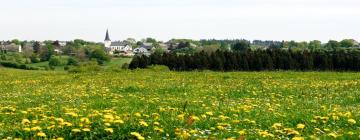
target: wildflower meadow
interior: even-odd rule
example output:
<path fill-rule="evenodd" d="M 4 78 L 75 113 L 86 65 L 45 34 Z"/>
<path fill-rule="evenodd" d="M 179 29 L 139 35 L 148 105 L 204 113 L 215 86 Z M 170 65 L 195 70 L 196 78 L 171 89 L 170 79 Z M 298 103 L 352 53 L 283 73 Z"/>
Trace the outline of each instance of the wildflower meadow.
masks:
<path fill-rule="evenodd" d="M 360 139 L 360 73 L 320 72 L 218 72 L 179 72 L 148 70 L 126 70 L 118 72 L 104 72 L 73 74 L 62 71 L 27 71 L 2 68 L 0 72 L 0 139 L 54 139 L 58 140 L 69 139 L 169 139 L 235 139 L 239 140 L 252 139 L 281 139 L 290 140 L 317 139 Z"/>

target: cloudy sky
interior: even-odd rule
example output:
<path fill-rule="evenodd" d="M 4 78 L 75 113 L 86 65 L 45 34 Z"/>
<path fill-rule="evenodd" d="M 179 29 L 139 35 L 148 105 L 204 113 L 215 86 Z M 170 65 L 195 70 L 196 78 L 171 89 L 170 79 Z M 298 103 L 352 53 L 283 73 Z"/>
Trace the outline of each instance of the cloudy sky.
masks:
<path fill-rule="evenodd" d="M 15 38 L 26 40 L 70 40 L 78 38 L 95 41 L 100 41 L 104 40 L 105 30 L 109 27 L 110 35 L 112 40 L 122 40 L 130 37 L 138 39 L 148 37 L 152 37 L 162 40 L 167 40 L 173 38 L 206 39 L 212 38 L 221 39 L 233 39 L 237 38 L 271 40 L 290 40 L 305 41 L 317 39 L 324 41 L 331 39 L 340 40 L 346 38 L 353 38 L 360 41 L 360 0 L 0 0 L 0 40 L 7 40 Z"/>

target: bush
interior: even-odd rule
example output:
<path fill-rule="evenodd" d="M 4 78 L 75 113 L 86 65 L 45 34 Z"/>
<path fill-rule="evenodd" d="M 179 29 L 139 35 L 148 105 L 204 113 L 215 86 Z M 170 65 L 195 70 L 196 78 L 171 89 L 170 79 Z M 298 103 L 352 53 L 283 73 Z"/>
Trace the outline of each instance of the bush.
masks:
<path fill-rule="evenodd" d="M 36 55 L 31 55 L 30 58 L 31 63 L 36 63 L 40 62 L 40 61 L 37 57 Z"/>
<path fill-rule="evenodd" d="M 52 67 L 58 66 L 62 64 L 61 63 L 59 59 L 54 57 L 50 58 L 49 62 L 49 66 Z"/>
<path fill-rule="evenodd" d="M 96 72 L 101 70 L 101 68 L 96 61 L 89 61 L 89 62 L 81 64 L 81 65 L 74 67 L 69 67 L 68 72 L 73 73 L 88 72 Z"/>
<path fill-rule="evenodd" d="M 29 70 L 39 70 L 39 69 L 38 67 L 34 67 L 28 66 L 24 64 L 20 64 L 16 62 L 4 61 L 0 61 L 0 65 L 5 67 L 12 68 L 20 69 Z"/>
<path fill-rule="evenodd" d="M 66 71 L 67 71 L 71 68 L 69 66 L 65 66 L 64 69 Z"/>
<path fill-rule="evenodd" d="M 6 58 L 7 60 L 6 55 L 1 55 L 0 58 L 2 60 L 6 60 Z"/>
<path fill-rule="evenodd" d="M 104 64 L 106 62 L 110 61 L 110 57 L 101 49 L 95 49 L 95 50 L 91 52 L 90 59 L 96 59 L 99 64 Z"/>
<path fill-rule="evenodd" d="M 78 66 L 79 64 L 78 60 L 72 57 L 69 57 L 68 60 L 67 65 L 69 65 Z"/>

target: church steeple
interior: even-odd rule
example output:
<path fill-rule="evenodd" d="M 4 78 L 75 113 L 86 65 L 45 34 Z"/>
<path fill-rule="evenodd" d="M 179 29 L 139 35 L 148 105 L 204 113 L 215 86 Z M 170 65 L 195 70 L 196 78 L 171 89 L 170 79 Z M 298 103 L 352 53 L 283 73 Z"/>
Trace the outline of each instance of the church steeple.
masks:
<path fill-rule="evenodd" d="M 105 41 L 110 41 L 109 32 L 108 34 L 108 30 L 107 28 L 106 34 Z"/>

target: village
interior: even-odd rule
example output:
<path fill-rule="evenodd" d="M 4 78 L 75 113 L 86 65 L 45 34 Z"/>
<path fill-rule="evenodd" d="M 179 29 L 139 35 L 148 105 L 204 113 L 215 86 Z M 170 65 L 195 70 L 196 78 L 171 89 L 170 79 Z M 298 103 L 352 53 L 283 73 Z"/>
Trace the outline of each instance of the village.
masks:
<path fill-rule="evenodd" d="M 167 52 L 175 51 L 173 50 L 189 47 L 194 48 L 199 47 L 195 43 L 183 42 L 176 40 L 172 40 L 165 42 L 157 41 L 151 38 L 144 39 L 140 41 L 136 41 L 135 39 L 128 39 L 121 41 L 119 40 L 111 41 L 109 32 L 107 29 L 105 37 L 104 42 L 88 42 L 83 44 L 87 44 L 96 45 L 102 47 L 106 53 L 112 56 L 125 56 L 130 57 L 136 55 L 147 55 L 147 56 L 156 51 Z M 50 43 L 54 48 L 54 52 L 59 55 L 63 54 L 66 49 L 75 41 L 84 41 L 79 39 L 72 41 L 48 41 L 50 40 L 44 41 L 20 41 L 15 39 L 10 41 L 0 41 L 0 52 L 5 52 L 24 53 L 24 51 L 34 51 L 34 48 L 39 47 L 45 46 Z M 82 45 L 85 46 L 87 45 Z"/>

